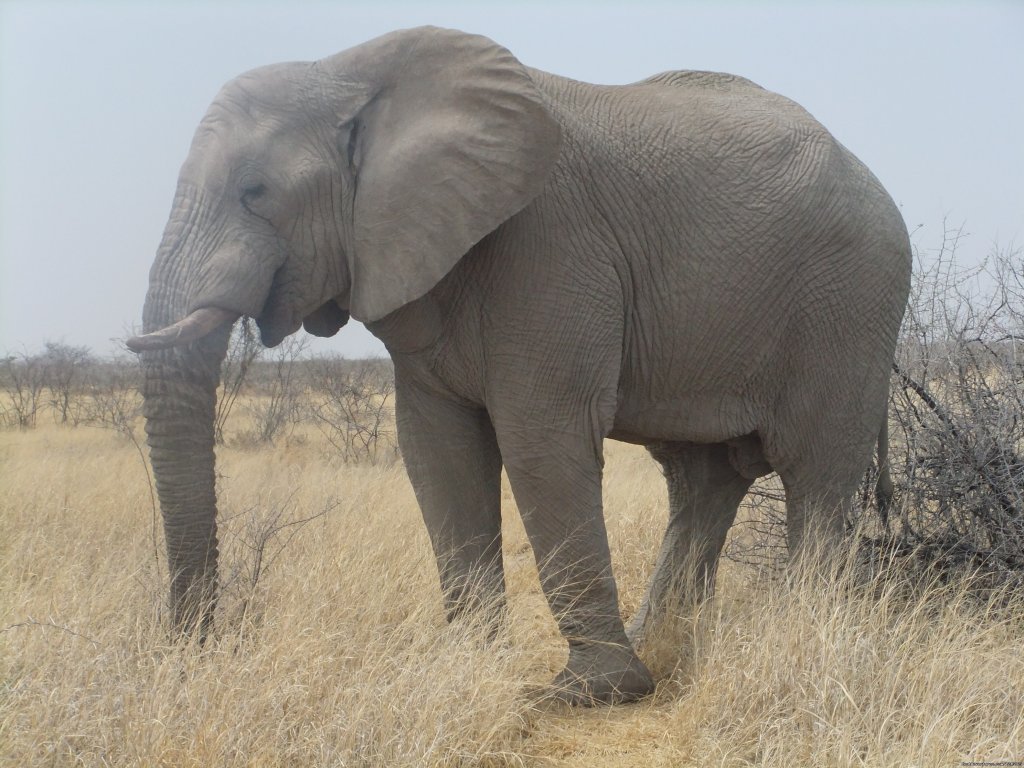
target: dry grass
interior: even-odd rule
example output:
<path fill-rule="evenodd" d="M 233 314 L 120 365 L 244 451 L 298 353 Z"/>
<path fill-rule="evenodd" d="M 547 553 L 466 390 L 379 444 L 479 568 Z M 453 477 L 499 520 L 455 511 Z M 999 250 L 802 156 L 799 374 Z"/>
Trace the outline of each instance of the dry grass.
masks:
<path fill-rule="evenodd" d="M 759 580 L 737 566 L 725 567 L 717 600 L 695 621 L 681 621 L 645 653 L 662 678 L 656 696 L 638 705 L 580 712 L 537 705 L 530 694 L 559 668 L 565 653 L 537 585 L 536 569 L 506 488 L 506 553 L 513 619 L 509 637 L 489 645 L 480 627 L 445 625 L 427 539 L 402 467 L 343 466 L 329 461 L 314 438 L 274 449 L 221 449 L 224 595 L 219 639 L 205 650 L 168 648 L 162 628 L 163 563 L 155 560 L 148 487 L 138 456 L 124 437 L 108 430 L 43 428 L 0 434 L 0 757 L 2 765 L 288 766 L 413 765 L 929 766 L 1024 758 L 1024 620 L 1019 602 L 1006 609 L 980 606 L 959 587 L 934 588 L 911 597 L 891 582 L 856 587 L 847 580 L 791 579 L 789 585 Z M 636 609 L 665 521 L 664 490 L 655 466 L 639 449 L 610 443 L 606 485 L 607 517 L 625 614 Z M 269 527 L 315 515 L 327 513 L 264 539 L 264 570 L 252 588 L 252 547 Z"/>

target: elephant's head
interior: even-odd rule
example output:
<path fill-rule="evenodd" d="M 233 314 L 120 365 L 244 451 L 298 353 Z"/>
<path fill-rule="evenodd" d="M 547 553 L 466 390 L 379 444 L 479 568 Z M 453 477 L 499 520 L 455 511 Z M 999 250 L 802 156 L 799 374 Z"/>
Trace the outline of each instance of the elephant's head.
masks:
<path fill-rule="evenodd" d="M 475 243 L 538 195 L 559 152 L 560 132 L 527 71 L 508 51 L 481 37 L 429 27 L 390 34 L 321 61 L 273 65 L 244 74 L 223 87 L 199 127 L 181 172 L 172 212 L 152 270 L 144 311 L 144 334 L 127 342 L 143 359 L 146 427 L 167 538 L 173 622 L 180 631 L 209 630 L 215 593 L 217 551 L 213 440 L 213 418 L 219 371 L 233 321 L 243 314 L 256 318 L 264 343 L 273 346 L 303 325 L 312 333 L 332 336 L 351 316 L 368 323 L 427 293 Z"/>

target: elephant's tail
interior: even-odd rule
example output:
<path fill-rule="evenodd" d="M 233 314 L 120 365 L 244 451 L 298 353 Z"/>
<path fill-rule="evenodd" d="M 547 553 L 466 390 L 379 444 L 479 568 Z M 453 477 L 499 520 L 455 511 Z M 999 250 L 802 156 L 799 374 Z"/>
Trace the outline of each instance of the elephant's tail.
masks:
<path fill-rule="evenodd" d="M 875 493 L 880 517 L 887 530 L 889 523 L 889 513 L 894 493 L 894 486 L 890 473 L 888 455 L 889 451 L 888 438 L 888 412 L 883 417 L 877 443 L 878 475 L 875 487 Z"/>

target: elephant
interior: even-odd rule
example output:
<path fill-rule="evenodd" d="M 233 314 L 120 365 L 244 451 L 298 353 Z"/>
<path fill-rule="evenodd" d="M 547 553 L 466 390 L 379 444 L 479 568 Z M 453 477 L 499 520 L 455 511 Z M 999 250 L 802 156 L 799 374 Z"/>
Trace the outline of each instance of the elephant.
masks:
<path fill-rule="evenodd" d="M 268 65 L 243 74 L 224 85 L 200 123 L 180 172 L 170 217 L 150 272 L 141 333 L 126 344 L 142 356 L 145 427 L 166 536 L 173 632 L 203 639 L 213 630 L 218 561 L 213 422 L 220 368 L 234 320 L 254 317 L 264 344 L 272 347 L 299 329 L 329 337 L 354 317 L 383 342 L 394 363 L 399 447 L 436 556 L 444 605 L 449 618 L 480 609 L 502 614 L 501 472 L 506 472 L 538 565 L 542 589 L 568 646 L 568 660 L 550 689 L 569 704 L 626 703 L 650 694 L 655 682 L 636 651 L 651 623 L 689 591 L 709 591 L 723 542 L 752 481 L 775 470 L 785 487 L 788 540 L 793 557 L 844 535 L 844 511 L 884 437 L 889 373 L 911 276 L 910 244 L 900 212 L 874 175 L 799 105 L 736 75 L 674 70 L 628 85 L 593 85 L 531 69 L 487 37 L 433 27 L 396 31 L 319 60 Z M 621 617 L 602 508 L 603 445 L 606 438 L 647 446 L 668 481 L 670 516 L 650 587 L 628 631 Z"/>

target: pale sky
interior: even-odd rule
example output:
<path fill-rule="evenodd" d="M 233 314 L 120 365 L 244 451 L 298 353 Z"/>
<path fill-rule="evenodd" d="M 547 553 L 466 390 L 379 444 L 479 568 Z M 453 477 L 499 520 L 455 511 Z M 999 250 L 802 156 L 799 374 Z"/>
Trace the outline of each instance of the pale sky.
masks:
<path fill-rule="evenodd" d="M 320 58 L 394 29 L 431 24 L 484 34 L 510 49 L 525 64 L 591 82 L 626 83 L 668 69 L 706 69 L 743 75 L 802 104 L 873 170 L 900 206 L 918 248 L 928 252 L 942 241 L 943 220 L 968 232 L 957 255 L 964 264 L 977 263 L 994 248 L 1024 244 L 1024 2 L 948 2 L 781 3 L 521 2 L 402 3 L 286 2 L 60 2 L 0 0 L 0 351 L 37 351 L 45 340 L 62 340 L 107 355 L 140 319 L 148 272 L 170 208 L 177 175 L 199 119 L 223 82 L 248 69 L 271 62 Z M 351 356 L 383 352 L 383 347 L 355 322 L 330 341 L 314 340 L 313 351 L 335 350 Z"/>

